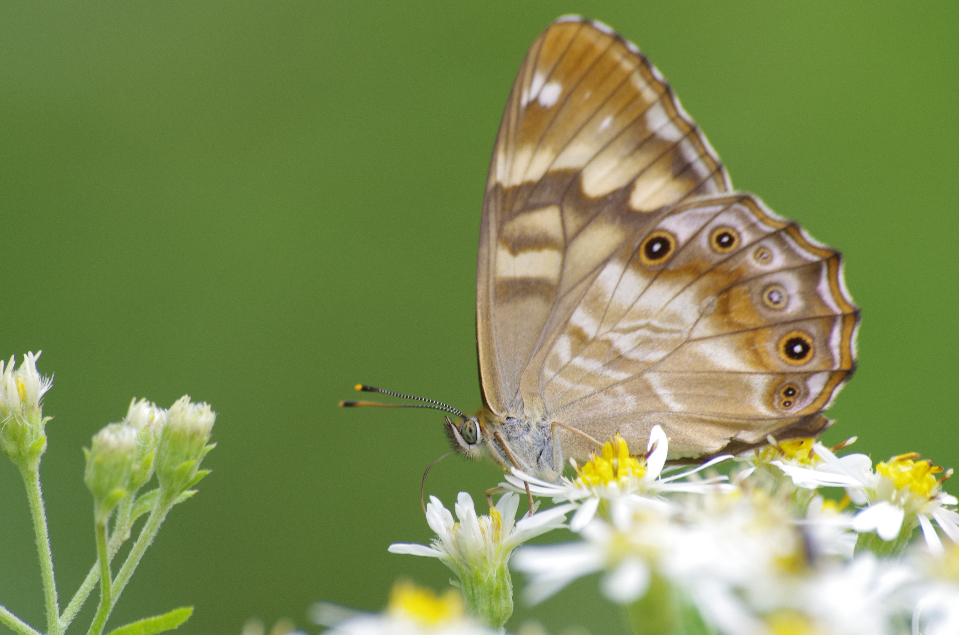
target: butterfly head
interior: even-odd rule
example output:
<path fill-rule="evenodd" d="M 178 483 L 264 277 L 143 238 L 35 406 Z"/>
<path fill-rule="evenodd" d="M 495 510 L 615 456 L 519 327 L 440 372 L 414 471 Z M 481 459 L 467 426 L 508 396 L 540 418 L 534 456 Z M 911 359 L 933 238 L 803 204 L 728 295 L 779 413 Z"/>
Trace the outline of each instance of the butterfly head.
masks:
<path fill-rule="evenodd" d="M 485 433 L 478 417 L 464 415 L 453 419 L 446 416 L 444 420 L 445 431 L 449 438 L 453 449 L 458 452 L 471 458 L 477 458 L 482 455 L 485 445 Z"/>

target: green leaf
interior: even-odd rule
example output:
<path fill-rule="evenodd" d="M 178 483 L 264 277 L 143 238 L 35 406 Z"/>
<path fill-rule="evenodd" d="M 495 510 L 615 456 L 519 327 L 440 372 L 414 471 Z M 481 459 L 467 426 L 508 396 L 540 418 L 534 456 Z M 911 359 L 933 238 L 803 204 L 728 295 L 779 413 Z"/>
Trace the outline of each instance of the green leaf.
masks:
<path fill-rule="evenodd" d="M 118 628 L 109 633 L 113 635 L 147 634 L 152 635 L 174 630 L 187 621 L 192 615 L 193 607 L 180 607 L 163 614 L 141 619 Z"/>
<path fill-rule="evenodd" d="M 157 500 L 159 493 L 159 487 L 144 493 L 139 496 L 134 503 L 131 514 L 130 525 L 133 526 L 134 522 L 144 515 L 150 512 L 153 508 Z"/>
<path fill-rule="evenodd" d="M 211 473 L 211 470 L 203 469 L 196 472 L 193 478 L 189 481 L 185 487 L 185 489 L 190 488 L 196 485 L 203 479 Z"/>

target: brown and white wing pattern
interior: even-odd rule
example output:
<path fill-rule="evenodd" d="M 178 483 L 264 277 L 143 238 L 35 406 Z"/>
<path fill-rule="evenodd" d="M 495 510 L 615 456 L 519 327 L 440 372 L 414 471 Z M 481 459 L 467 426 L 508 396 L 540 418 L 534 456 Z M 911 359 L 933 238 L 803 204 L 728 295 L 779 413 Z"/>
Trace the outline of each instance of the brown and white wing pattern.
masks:
<path fill-rule="evenodd" d="M 796 224 L 780 219 L 751 194 L 728 194 L 683 202 L 668 209 L 605 265 L 589 286 L 558 336 L 547 348 L 538 386 L 548 417 L 600 440 L 621 432 L 636 453 L 642 453 L 650 429 L 657 423 L 667 431 L 673 458 L 698 458 L 725 450 L 736 451 L 763 442 L 768 434 L 816 433 L 828 424 L 821 413 L 854 369 L 858 312 L 844 286 L 839 253 L 812 240 Z M 583 459 L 592 451 L 583 438 L 563 431 L 565 455 Z"/>
<path fill-rule="evenodd" d="M 729 192 L 731 183 L 719 160 L 655 68 L 634 47 L 603 25 L 578 18 L 563 18 L 551 25 L 530 48 L 514 85 L 502 121 L 491 164 L 484 204 L 478 261 L 477 322 L 479 367 L 485 403 L 499 416 L 543 413 L 541 366 L 550 346 L 612 257 L 619 255 L 665 215 L 662 209 L 694 197 Z"/>

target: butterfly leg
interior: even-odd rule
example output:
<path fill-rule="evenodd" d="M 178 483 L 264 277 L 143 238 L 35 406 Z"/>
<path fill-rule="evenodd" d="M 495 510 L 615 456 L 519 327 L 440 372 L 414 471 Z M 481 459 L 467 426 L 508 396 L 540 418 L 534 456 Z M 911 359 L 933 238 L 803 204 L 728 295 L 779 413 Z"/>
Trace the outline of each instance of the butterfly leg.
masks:
<path fill-rule="evenodd" d="M 503 493 L 504 489 L 499 486 L 495 486 L 487 489 L 484 492 L 486 500 L 489 510 L 493 509 L 494 505 L 492 497 L 497 494 Z"/>
<path fill-rule="evenodd" d="M 532 516 L 534 513 L 534 500 L 529 485 L 525 480 L 524 485 L 528 500 L 528 516 Z"/>

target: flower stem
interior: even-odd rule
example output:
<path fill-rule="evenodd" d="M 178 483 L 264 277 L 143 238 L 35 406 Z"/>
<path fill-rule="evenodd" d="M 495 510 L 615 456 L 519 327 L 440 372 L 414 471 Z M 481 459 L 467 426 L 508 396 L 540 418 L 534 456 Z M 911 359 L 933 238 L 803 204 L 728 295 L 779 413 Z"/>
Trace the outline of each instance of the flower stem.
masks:
<path fill-rule="evenodd" d="M 23 621 L 5 607 L 0 604 L 0 621 L 10 629 L 18 634 L 26 635 L 39 633 L 38 631 Z"/>
<path fill-rule="evenodd" d="M 99 578 L 101 586 L 101 594 L 100 601 L 95 618 L 103 617 L 105 622 L 110 610 L 112 607 L 110 559 L 108 552 L 107 542 L 106 521 L 98 521 L 95 526 L 96 545 L 99 569 Z"/>
<path fill-rule="evenodd" d="M 679 590 L 659 574 L 654 573 L 649 588 L 644 596 L 626 608 L 629 624 L 633 634 L 711 634 L 698 613 Z"/>
<path fill-rule="evenodd" d="M 27 462 L 20 466 L 21 475 L 24 483 L 32 519 L 44 593 L 45 607 L 48 634 L 60 634 L 58 599 L 54 575 L 53 563 L 42 493 L 39 471 L 39 462 Z"/>
<path fill-rule="evenodd" d="M 65 631 L 72 623 L 100 579 L 99 555 L 98 562 L 91 566 L 84 580 L 62 613 L 60 619 L 61 629 Z M 107 549 L 108 561 L 112 560 L 123 544 L 129 537 L 131 523 L 130 519 L 133 503 L 132 497 L 126 497 L 118 508 L 118 514 L 114 524 L 114 529 L 110 536 Z"/>
<path fill-rule="evenodd" d="M 111 588 L 112 594 L 110 604 L 99 609 L 88 630 L 87 634 L 98 634 L 102 633 L 113 607 L 132 576 L 144 554 L 152 542 L 171 507 L 171 499 L 159 498 L 140 532 L 136 541 L 114 580 Z"/>

